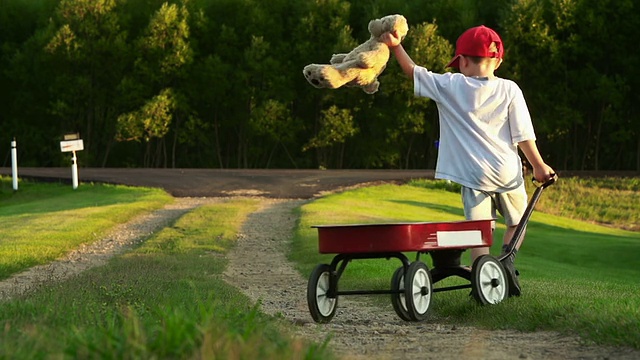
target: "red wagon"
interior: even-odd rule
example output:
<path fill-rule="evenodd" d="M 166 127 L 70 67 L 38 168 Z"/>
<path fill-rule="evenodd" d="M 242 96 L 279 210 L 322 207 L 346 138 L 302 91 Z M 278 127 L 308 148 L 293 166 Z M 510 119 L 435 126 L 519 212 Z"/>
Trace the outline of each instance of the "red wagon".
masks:
<path fill-rule="evenodd" d="M 325 254 L 336 254 L 330 264 L 318 264 L 310 275 L 307 291 L 308 306 L 313 319 L 317 322 L 329 322 L 335 314 L 339 295 L 352 295 L 390 294 L 393 307 L 399 317 L 407 321 L 420 321 L 425 319 L 431 303 L 432 295 L 436 292 L 471 288 L 472 295 L 480 304 L 496 304 L 507 298 L 509 292 L 506 272 L 501 261 L 516 251 L 517 244 L 522 241 L 523 232 L 543 189 L 555 182 L 556 177 L 537 187 L 516 230 L 507 252 L 498 258 L 488 255 L 478 257 L 471 268 L 460 264 L 461 253 L 470 248 L 491 246 L 494 219 L 447 222 L 424 222 L 373 224 L 317 225 L 319 246 L 319 252 Z M 380 258 L 398 258 L 402 264 L 392 275 L 390 290 L 338 290 L 338 282 L 350 262 L 359 259 L 375 259 Z M 451 276 L 456 276 L 468 280 L 469 284 L 434 288 L 434 284 Z M 433 268 L 429 269 L 420 259 L 420 254 L 429 254 L 433 261 Z M 416 261 L 410 262 L 405 253 L 416 252 Z"/>

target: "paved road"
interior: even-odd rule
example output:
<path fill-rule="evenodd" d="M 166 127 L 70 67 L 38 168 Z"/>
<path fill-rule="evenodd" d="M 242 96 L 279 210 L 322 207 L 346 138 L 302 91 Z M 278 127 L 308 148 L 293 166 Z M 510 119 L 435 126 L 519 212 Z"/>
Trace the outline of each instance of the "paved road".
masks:
<path fill-rule="evenodd" d="M 433 178 L 434 174 L 432 170 L 300 170 L 230 169 L 144 169 L 112 168 L 79 168 L 79 183 L 95 182 L 163 188 L 175 197 L 217 197 L 235 195 L 256 195 L 273 198 L 312 198 L 326 192 L 367 183 L 390 182 L 403 183 L 411 179 L 424 178 Z M 61 181 L 71 183 L 71 167 L 66 168 L 18 168 L 19 178 L 39 179 L 45 181 Z M 11 168 L 3 167 L 0 171 L 0 175 L 11 176 Z"/>

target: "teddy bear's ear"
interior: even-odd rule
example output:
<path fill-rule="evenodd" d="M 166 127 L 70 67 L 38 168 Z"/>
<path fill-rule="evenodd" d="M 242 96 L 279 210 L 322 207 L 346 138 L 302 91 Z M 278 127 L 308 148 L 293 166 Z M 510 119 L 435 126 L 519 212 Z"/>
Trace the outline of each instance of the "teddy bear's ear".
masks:
<path fill-rule="evenodd" d="M 408 23 L 405 17 L 401 15 L 394 15 L 394 20 L 392 26 L 391 24 L 392 30 L 393 30 L 397 31 L 396 32 L 400 38 L 404 38 L 407 35 L 408 31 Z"/>
<path fill-rule="evenodd" d="M 372 36 L 377 37 L 381 35 L 385 32 L 383 28 L 384 28 L 384 24 L 382 19 L 374 19 L 376 20 L 371 20 L 368 25 L 368 29 Z"/>
<path fill-rule="evenodd" d="M 369 32 L 375 37 L 379 37 L 381 35 L 386 32 L 392 31 L 396 31 L 400 37 L 404 37 L 408 31 L 408 26 L 406 18 L 404 16 L 396 14 L 397 15 L 389 15 L 382 18 L 370 21 L 368 27 Z"/>

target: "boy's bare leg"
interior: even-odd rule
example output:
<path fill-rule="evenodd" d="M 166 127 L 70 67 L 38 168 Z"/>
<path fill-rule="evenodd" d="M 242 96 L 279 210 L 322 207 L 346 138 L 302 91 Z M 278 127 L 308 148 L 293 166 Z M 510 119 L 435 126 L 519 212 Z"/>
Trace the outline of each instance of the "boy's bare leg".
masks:
<path fill-rule="evenodd" d="M 508 245 L 510 242 L 517 227 L 518 226 L 508 226 L 506 230 L 503 239 L 503 245 Z"/>
<path fill-rule="evenodd" d="M 483 247 L 479 248 L 471 248 L 471 263 L 473 263 L 479 256 L 489 254 L 489 247 Z M 503 237 L 503 247 L 509 244 L 517 227 L 518 226 L 508 226 Z"/>
<path fill-rule="evenodd" d="M 489 254 L 489 247 L 482 247 L 480 248 L 472 248 L 471 251 L 471 264 L 473 264 L 475 260 L 476 259 L 481 256 L 484 255 Z"/>

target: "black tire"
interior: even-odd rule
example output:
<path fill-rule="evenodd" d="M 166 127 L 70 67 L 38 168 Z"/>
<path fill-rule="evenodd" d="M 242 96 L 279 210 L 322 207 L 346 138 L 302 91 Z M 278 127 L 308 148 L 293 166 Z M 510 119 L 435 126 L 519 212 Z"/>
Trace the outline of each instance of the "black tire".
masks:
<path fill-rule="evenodd" d="M 488 305 L 497 304 L 503 301 L 508 297 L 509 291 L 509 286 L 505 269 L 501 263 L 494 257 L 490 255 L 482 255 L 475 260 L 472 266 L 471 277 L 472 295 L 477 302 L 483 305 Z"/>
<path fill-rule="evenodd" d="M 391 295 L 391 302 L 394 310 L 399 317 L 403 320 L 408 321 L 413 321 L 408 311 L 405 299 L 404 286 L 404 266 L 400 266 L 394 273 L 391 282 L 391 289 L 393 293 Z"/>
<path fill-rule="evenodd" d="M 320 264 L 315 267 L 310 276 L 307 289 L 307 299 L 309 310 L 314 321 L 320 323 L 329 323 L 334 316 L 337 308 L 338 298 L 329 298 L 327 295 L 330 289 L 330 278 L 332 270 L 331 266 L 327 264 Z"/>
<path fill-rule="evenodd" d="M 412 321 L 421 321 L 426 319 L 429 308 L 431 304 L 431 299 L 433 292 L 433 287 L 431 275 L 426 265 L 420 261 L 416 261 L 411 263 L 405 275 L 404 282 L 404 288 L 407 311 Z"/>

